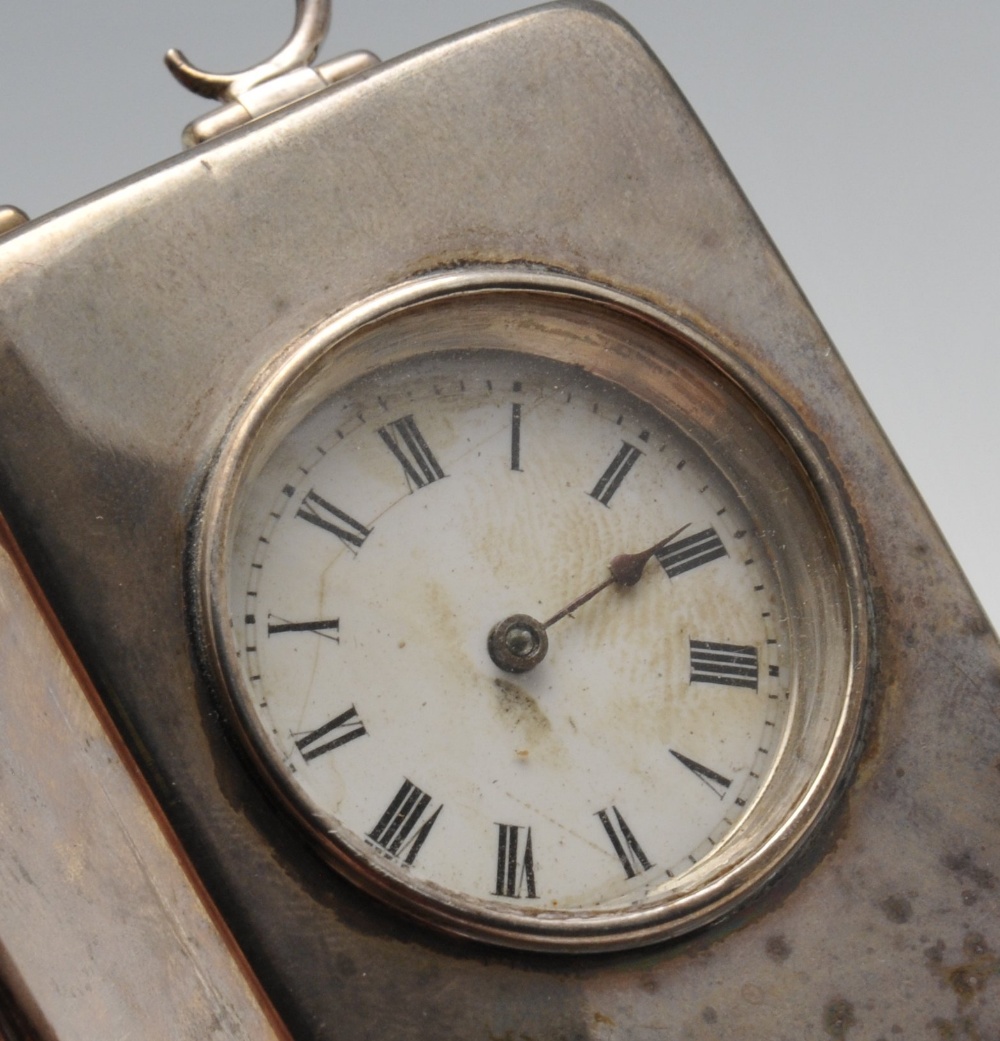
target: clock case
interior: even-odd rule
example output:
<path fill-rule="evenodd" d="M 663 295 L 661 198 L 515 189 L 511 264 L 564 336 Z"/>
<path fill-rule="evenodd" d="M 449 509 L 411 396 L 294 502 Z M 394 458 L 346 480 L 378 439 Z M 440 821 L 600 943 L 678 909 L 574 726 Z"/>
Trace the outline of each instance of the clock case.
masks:
<path fill-rule="evenodd" d="M 871 1037 L 939 1028 L 987 1036 L 1000 1030 L 1000 895 L 995 874 L 1000 858 L 1000 648 L 985 616 L 830 342 L 718 154 L 666 73 L 628 26 L 599 4 L 561 2 L 501 20 L 370 70 L 0 238 L 0 509 L 37 581 L 203 885 L 294 1037 L 625 1038 L 647 1030 L 688 1038 L 848 1036 L 855 1026 Z M 754 385 L 792 412 L 835 484 L 861 546 L 872 617 L 868 712 L 858 763 L 809 846 L 753 903 L 728 920 L 650 950 L 584 958 L 516 953 L 447 937 L 402 918 L 333 874 L 255 780 L 226 731 L 193 635 L 188 558 L 201 489 L 231 420 L 279 353 L 352 304 L 415 277 L 474 265 L 559 272 L 629 294 L 710 335 Z M 40 766 L 59 776 L 39 740 Z"/>

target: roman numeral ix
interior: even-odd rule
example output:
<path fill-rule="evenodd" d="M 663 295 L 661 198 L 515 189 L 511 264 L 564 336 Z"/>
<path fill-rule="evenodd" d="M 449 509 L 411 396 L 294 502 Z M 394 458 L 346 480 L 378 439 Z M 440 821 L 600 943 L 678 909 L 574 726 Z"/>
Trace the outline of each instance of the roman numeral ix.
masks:
<path fill-rule="evenodd" d="M 756 647 L 723 644 L 691 639 L 690 644 L 691 682 L 700 682 L 757 689 L 758 683 L 758 655 Z"/>
<path fill-rule="evenodd" d="M 446 476 L 416 425 L 412 414 L 377 430 L 378 434 L 400 464 L 411 488 L 420 488 Z"/>
<path fill-rule="evenodd" d="M 402 857 L 402 863 L 407 866 L 412 864 L 429 834 L 443 807 L 439 805 L 429 817 L 422 819 L 430 804 L 431 797 L 406 779 L 386 810 L 367 838 L 389 856 L 395 858 Z"/>

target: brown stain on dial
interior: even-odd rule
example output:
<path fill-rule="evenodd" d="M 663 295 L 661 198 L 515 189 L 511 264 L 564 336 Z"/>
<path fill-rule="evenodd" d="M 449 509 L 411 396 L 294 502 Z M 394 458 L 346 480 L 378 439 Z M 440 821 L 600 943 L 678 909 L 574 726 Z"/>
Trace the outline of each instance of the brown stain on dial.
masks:
<path fill-rule="evenodd" d="M 517 727 L 522 735 L 528 740 L 541 738 L 547 736 L 553 726 L 533 695 L 516 683 L 503 677 L 495 677 L 493 682 L 496 689 L 494 705 L 503 721 L 512 727 Z"/>

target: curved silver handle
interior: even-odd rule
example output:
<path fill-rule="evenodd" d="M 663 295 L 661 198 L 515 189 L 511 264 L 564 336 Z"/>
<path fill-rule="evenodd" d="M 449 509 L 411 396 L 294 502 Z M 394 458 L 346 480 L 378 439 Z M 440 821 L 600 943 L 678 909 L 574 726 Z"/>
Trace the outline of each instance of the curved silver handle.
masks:
<path fill-rule="evenodd" d="M 330 24 L 332 0 L 296 0 L 296 16 L 292 35 L 283 47 L 263 63 L 238 73 L 218 74 L 206 72 L 191 65 L 181 51 L 171 48 L 164 57 L 170 71 L 181 84 L 196 94 L 213 99 L 233 100 L 252 87 L 276 76 L 311 63 L 326 35 Z"/>

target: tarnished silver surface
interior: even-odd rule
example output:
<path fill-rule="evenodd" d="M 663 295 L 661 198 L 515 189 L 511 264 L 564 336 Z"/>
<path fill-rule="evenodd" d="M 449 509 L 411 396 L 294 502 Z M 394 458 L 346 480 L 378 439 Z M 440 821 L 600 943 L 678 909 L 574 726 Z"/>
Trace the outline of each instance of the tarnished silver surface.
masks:
<path fill-rule="evenodd" d="M 242 126 L 256 118 L 283 108 L 322 89 L 374 66 L 379 59 L 368 51 L 353 52 L 313 68 L 311 64 L 329 29 L 332 0 L 296 0 L 296 21 L 291 38 L 275 55 L 259 65 L 239 73 L 212 74 L 192 66 L 180 51 L 172 48 L 165 56 L 166 65 L 179 82 L 196 94 L 230 102 L 216 110 L 194 120 L 183 130 L 182 139 L 185 147 L 193 147 Z"/>
<path fill-rule="evenodd" d="M 1000 646 L 940 536 L 794 281 L 673 84 L 628 29 L 596 4 L 561 4 L 520 15 L 374 70 L 3 238 L 0 251 L 0 504 L 74 645 L 118 721 L 203 880 L 295 1036 L 303 1038 L 786 1038 L 993 1037 L 1000 1032 Z M 628 292 L 706 331 L 800 417 L 854 518 L 873 597 L 875 682 L 861 764 L 807 853 L 747 910 L 725 922 L 649 952 L 580 959 L 502 953 L 432 935 L 400 919 L 330 874 L 257 787 L 227 738 L 189 640 L 184 568 L 198 490 L 230 420 L 262 370 L 288 344 L 360 299 L 428 271 L 513 262 L 554 269 Z"/>
<path fill-rule="evenodd" d="M 258 117 L 278 110 L 313 93 L 372 67 L 378 63 L 378 58 L 369 51 L 356 51 L 313 67 L 302 66 L 243 91 L 236 100 L 194 120 L 185 127 L 181 137 L 184 146 L 190 148 L 238 128 Z"/>
<path fill-rule="evenodd" d="M 155 808 L 102 710 L 93 706 L 80 679 L 8 551 L 5 532 L 0 521 L 0 809 L 0 959 L 3 990 L 18 1003 L 22 1030 L 61 1041 L 138 1036 L 166 1041 L 241 1038 L 250 1041 L 288 1037 L 248 977 L 232 943 L 205 906 Z"/>

